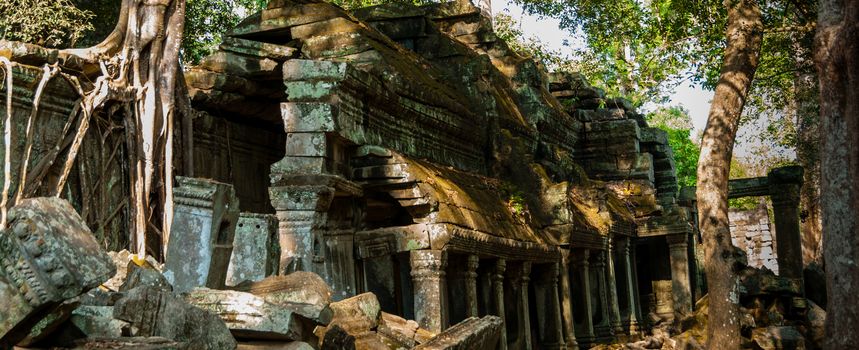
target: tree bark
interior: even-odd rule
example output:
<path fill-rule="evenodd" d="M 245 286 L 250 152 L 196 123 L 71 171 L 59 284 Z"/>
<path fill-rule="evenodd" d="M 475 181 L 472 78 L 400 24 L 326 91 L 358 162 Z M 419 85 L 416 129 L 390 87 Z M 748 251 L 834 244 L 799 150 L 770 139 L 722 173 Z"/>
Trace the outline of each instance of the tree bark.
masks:
<path fill-rule="evenodd" d="M 700 230 L 703 236 L 705 256 L 705 267 L 710 297 L 708 328 L 708 349 L 739 349 L 741 341 L 739 318 L 739 292 L 736 271 L 736 253 L 731 241 L 728 219 L 728 182 L 731 157 L 740 117 L 758 64 L 763 32 L 763 27 L 760 8 L 754 0 L 726 0 L 725 4 L 728 9 L 727 41 L 720 76 L 715 92 L 702 142 L 701 153 L 697 173 L 698 182 L 697 193 Z"/>
<path fill-rule="evenodd" d="M 813 31 L 801 31 L 791 34 L 791 57 L 797 73 L 794 73 L 792 111 L 796 120 L 797 134 L 796 156 L 799 163 L 804 169 L 803 182 L 800 197 L 801 213 L 802 255 L 804 266 L 813 262 L 822 263 L 822 250 L 820 245 L 822 236 L 822 225 L 820 213 L 820 116 L 817 100 L 819 96 L 818 83 L 812 64 Z M 798 24 L 806 27 L 809 23 L 805 17 L 799 17 Z"/>
<path fill-rule="evenodd" d="M 102 69 L 101 79 L 112 91 L 124 89 L 134 91 L 131 107 L 125 110 L 133 114 L 133 119 L 126 122 L 126 133 L 134 136 L 128 138 L 128 148 L 132 161 L 130 167 L 132 202 L 130 209 L 132 238 L 135 253 L 141 255 L 150 254 L 162 259 L 162 247 L 167 243 L 172 215 L 172 123 L 175 107 L 176 79 L 182 79 L 179 70 L 179 54 L 184 24 L 185 0 L 122 0 L 120 15 L 115 29 L 102 43 L 90 48 L 66 50 L 62 54 L 73 55 L 111 69 Z M 93 110 L 102 106 L 106 101 L 91 105 L 83 113 L 91 115 Z M 70 155 L 70 161 L 74 162 L 74 156 Z"/>
<path fill-rule="evenodd" d="M 821 126 L 823 135 L 821 142 L 821 197 L 824 239 L 823 245 L 826 270 L 828 301 L 824 347 L 828 349 L 859 349 L 859 305 L 856 294 L 859 289 L 859 199 L 859 1 L 825 0 L 820 2 L 815 57 L 820 83 Z"/>

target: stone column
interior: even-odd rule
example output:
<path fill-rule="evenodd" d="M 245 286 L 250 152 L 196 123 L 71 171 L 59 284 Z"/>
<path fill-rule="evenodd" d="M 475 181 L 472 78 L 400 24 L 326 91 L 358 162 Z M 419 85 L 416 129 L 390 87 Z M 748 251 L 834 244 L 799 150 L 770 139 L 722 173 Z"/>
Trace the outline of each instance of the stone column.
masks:
<path fill-rule="evenodd" d="M 559 263 L 554 264 L 540 265 L 539 268 L 537 278 L 534 283 L 538 322 L 537 326 L 541 348 L 548 349 L 565 349 L 561 308 L 558 291 L 559 272 L 560 273 Z"/>
<path fill-rule="evenodd" d="M 615 335 L 619 335 L 623 333 L 622 321 L 620 314 L 618 297 L 617 292 L 617 274 L 614 265 L 614 250 L 615 246 L 613 237 L 607 241 L 606 254 L 606 275 L 608 292 L 610 324 Z"/>
<path fill-rule="evenodd" d="M 323 276 L 325 275 L 324 267 L 314 264 L 324 261 L 321 233 L 316 229 L 323 224 L 324 214 L 329 208 L 334 196 L 334 188 L 326 186 L 295 186 L 286 185 L 269 187 L 269 191 L 271 202 L 277 213 L 279 241 L 281 245 L 280 274 L 284 275 L 296 271 L 311 271 Z"/>
<path fill-rule="evenodd" d="M 590 280 L 589 272 L 590 268 L 589 264 L 590 252 L 588 249 L 583 249 L 580 255 L 573 256 L 571 260 L 574 270 L 577 271 L 581 279 L 581 286 L 574 286 L 582 291 L 584 310 L 579 311 L 585 315 L 582 318 L 584 323 L 581 327 L 583 328 L 585 335 L 579 339 L 584 346 L 594 341 L 595 337 L 592 319 L 593 312 L 592 312 Z"/>
<path fill-rule="evenodd" d="M 600 337 L 610 337 L 614 335 L 611 327 L 610 310 L 611 306 L 609 303 L 607 278 L 606 277 L 606 251 L 596 251 L 594 257 L 595 260 L 591 266 L 592 272 L 596 274 L 597 280 L 597 284 L 596 288 L 600 302 L 600 306 L 599 310 L 593 310 L 600 313 L 601 322 L 595 326 L 596 335 Z"/>
<path fill-rule="evenodd" d="M 637 251 L 637 247 L 631 240 L 629 243 L 629 257 L 632 268 L 631 272 L 634 290 L 633 291 L 634 301 L 636 306 L 635 313 L 637 320 L 644 320 L 643 315 L 641 299 L 641 294 L 639 290 L 638 277 Z"/>
<path fill-rule="evenodd" d="M 445 282 L 446 252 L 439 250 L 416 250 L 410 252 L 411 274 L 413 281 L 415 317 L 417 322 L 425 329 L 438 333 L 445 329 L 447 325 L 446 296 L 447 292 Z"/>
<path fill-rule="evenodd" d="M 772 170 L 768 175 L 770 189 L 769 190 L 773 205 L 776 239 L 776 250 L 779 276 L 801 280 L 803 276 L 802 253 L 802 241 L 800 229 L 799 206 L 800 189 L 803 175 L 801 167 L 783 167 Z"/>
<path fill-rule="evenodd" d="M 567 349 L 578 349 L 578 345 L 575 334 L 573 312 L 572 292 L 570 284 L 570 259 L 569 254 L 570 252 L 565 250 L 562 254 L 562 262 L 560 268 L 560 292 L 561 306 L 563 321 L 563 331 L 564 339 Z"/>
<path fill-rule="evenodd" d="M 467 317 L 478 317 L 477 279 L 477 269 L 479 265 L 479 257 L 476 255 L 469 255 L 466 262 L 466 268 L 464 274 L 465 279 L 466 301 Z"/>
<path fill-rule="evenodd" d="M 670 251 L 670 259 L 672 282 L 672 291 L 675 316 L 675 320 L 680 320 L 678 316 L 686 314 L 692 310 L 691 292 L 689 274 L 688 248 L 687 244 L 688 236 L 685 234 L 674 234 L 666 236 Z"/>
<path fill-rule="evenodd" d="M 175 205 L 170 239 L 168 243 L 165 267 L 165 275 L 177 292 L 185 292 L 197 287 L 204 286 L 215 289 L 222 289 L 225 285 L 228 267 L 232 251 L 235 229 L 239 214 L 239 203 L 232 185 L 204 179 L 181 177 L 177 176 L 173 200 Z"/>
<path fill-rule="evenodd" d="M 526 261 L 519 264 L 516 268 L 511 271 L 511 280 L 512 284 L 518 287 L 517 304 L 517 313 L 519 320 L 519 327 L 518 331 L 520 336 L 517 338 L 522 340 L 522 349 L 531 350 L 531 336 L 530 321 L 529 298 L 529 288 L 531 267 L 531 263 Z"/>
<path fill-rule="evenodd" d="M 503 259 L 497 259 L 495 269 L 492 275 L 492 286 L 494 299 L 495 315 L 499 316 L 506 323 L 505 319 L 504 286 L 504 278 L 506 267 L 506 261 Z M 501 350 L 506 350 L 507 348 L 506 324 L 502 328 L 501 335 L 498 348 Z"/>
<path fill-rule="evenodd" d="M 636 288 L 636 281 L 633 274 L 633 266 L 630 253 L 631 247 L 631 237 L 619 242 L 620 244 L 618 247 L 622 257 L 621 263 L 624 264 L 625 276 L 621 276 L 623 283 L 627 284 L 628 299 L 629 319 L 629 335 L 635 335 L 639 333 L 638 316 L 638 310 L 637 297 L 635 292 Z"/>

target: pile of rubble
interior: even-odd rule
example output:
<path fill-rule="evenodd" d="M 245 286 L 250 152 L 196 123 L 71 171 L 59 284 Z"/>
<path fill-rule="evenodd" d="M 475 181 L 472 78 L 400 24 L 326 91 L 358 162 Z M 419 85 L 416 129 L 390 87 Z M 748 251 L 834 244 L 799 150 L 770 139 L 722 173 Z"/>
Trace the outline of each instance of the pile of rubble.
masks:
<path fill-rule="evenodd" d="M 0 234 L 0 315 L 0 348 L 149 349 L 495 349 L 500 336 L 503 321 L 498 317 L 469 318 L 439 334 L 420 328 L 416 322 L 383 312 L 375 295 L 367 293 L 333 302 L 331 288 L 316 274 L 309 272 L 295 272 L 288 275 L 270 276 L 257 282 L 246 281 L 223 290 L 198 287 L 186 292 L 177 292 L 161 272 L 162 266 L 150 258 L 142 260 L 127 251 L 104 253 L 72 206 L 59 198 L 36 198 L 23 201 L 9 212 L 10 227 Z"/>
<path fill-rule="evenodd" d="M 811 300 L 805 298 L 799 285 L 795 280 L 778 276 L 766 268 L 762 269 L 747 266 L 739 272 L 741 348 L 745 349 L 774 350 L 822 349 L 826 312 Z M 652 349 L 675 350 L 695 350 L 704 349 L 707 342 L 707 316 L 709 312 L 709 296 L 706 295 L 697 302 L 694 313 L 687 315 L 674 324 L 656 322 L 650 335 L 639 341 L 625 344 L 601 345 L 595 349 L 601 350 L 628 349 L 637 350 Z"/>

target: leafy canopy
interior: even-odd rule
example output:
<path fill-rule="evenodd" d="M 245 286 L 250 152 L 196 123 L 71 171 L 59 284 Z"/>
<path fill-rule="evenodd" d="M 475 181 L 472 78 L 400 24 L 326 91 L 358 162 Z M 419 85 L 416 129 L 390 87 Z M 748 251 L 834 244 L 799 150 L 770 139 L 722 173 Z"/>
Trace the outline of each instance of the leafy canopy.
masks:
<path fill-rule="evenodd" d="M 92 12 L 79 9 L 72 4 L 70 0 L 0 0 L 0 39 L 22 41 L 48 47 L 63 47 L 74 46 L 81 37 L 93 29 L 91 21 L 94 16 Z"/>

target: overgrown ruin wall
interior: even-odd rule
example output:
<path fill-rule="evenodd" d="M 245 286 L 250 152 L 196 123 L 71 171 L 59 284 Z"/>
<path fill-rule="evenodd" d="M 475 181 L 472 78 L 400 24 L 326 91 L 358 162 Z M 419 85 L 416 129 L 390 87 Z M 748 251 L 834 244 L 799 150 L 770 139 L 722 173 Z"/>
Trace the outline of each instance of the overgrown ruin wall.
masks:
<path fill-rule="evenodd" d="M 578 74 L 548 74 L 537 62 L 512 52 L 492 31 L 491 21 L 476 7 L 462 1 L 427 5 L 388 4 L 348 12 L 326 2 L 274 0 L 266 8 L 227 31 L 219 50 L 184 72 L 193 111 L 176 118 L 174 145 L 176 185 L 174 224 L 166 248 L 165 278 L 180 292 L 199 286 L 222 288 L 239 282 L 236 278 L 307 271 L 317 273 L 330 288 L 335 301 L 373 292 L 382 311 L 411 318 L 427 331 L 438 332 L 470 318 L 496 314 L 503 322 L 499 343 L 510 348 L 581 346 L 639 337 L 643 330 L 690 313 L 698 296 L 694 201 L 679 202 L 673 157 L 665 132 L 650 126 L 628 101 L 607 97 Z M 96 115 L 63 197 L 69 198 L 110 250 L 131 246 L 123 222 L 128 219 L 128 163 L 122 147 L 128 129 L 121 120 L 105 120 Z M 45 101 L 32 164 L 37 164 L 58 136 L 76 98 L 68 86 L 58 86 Z M 16 76 L 16 87 L 31 92 L 40 67 L 57 59 L 24 53 L 10 54 L 29 75 Z M 26 122 L 28 101 L 15 102 L 15 126 Z M 242 270 L 245 266 L 264 266 L 265 272 Z"/>
<path fill-rule="evenodd" d="M 778 268 L 774 235 L 770 222 L 769 213 L 766 207 L 762 207 L 754 210 L 731 210 L 729 213 L 730 226 L 733 244 L 746 253 L 749 266 L 757 268 L 765 267 L 778 274 Z"/>

